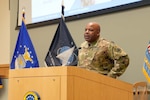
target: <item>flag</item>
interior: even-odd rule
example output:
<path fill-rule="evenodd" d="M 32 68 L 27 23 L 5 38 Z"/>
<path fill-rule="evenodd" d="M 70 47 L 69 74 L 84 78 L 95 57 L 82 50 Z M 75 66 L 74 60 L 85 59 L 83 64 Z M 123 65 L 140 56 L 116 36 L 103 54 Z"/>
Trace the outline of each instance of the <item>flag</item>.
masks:
<path fill-rule="evenodd" d="M 0 80 L 0 88 L 2 88 L 3 87 L 1 78 Z"/>
<path fill-rule="evenodd" d="M 39 67 L 39 65 L 35 50 L 34 49 L 33 45 L 27 30 L 24 20 L 24 13 L 23 15 L 22 23 L 21 25 L 17 41 L 16 45 L 12 59 L 11 64 L 11 69 L 22 68 L 30 68 Z"/>
<path fill-rule="evenodd" d="M 77 64 L 77 60 L 78 50 L 74 41 L 65 23 L 64 18 L 64 7 L 62 3 L 62 16 L 61 18 L 58 26 L 53 39 L 48 52 L 45 58 L 46 67 L 47 66 L 76 66 Z"/>
<path fill-rule="evenodd" d="M 144 61 L 143 68 L 143 73 L 145 76 L 148 82 L 150 83 L 150 41 L 146 49 Z"/>
<path fill-rule="evenodd" d="M 54 37 L 51 44 L 48 52 L 45 58 L 45 62 L 47 66 L 66 66 L 64 65 L 69 66 L 73 66 L 77 65 L 77 60 L 78 50 L 74 41 L 72 38 L 72 37 L 63 19 L 64 18 L 61 18 L 57 29 Z"/>

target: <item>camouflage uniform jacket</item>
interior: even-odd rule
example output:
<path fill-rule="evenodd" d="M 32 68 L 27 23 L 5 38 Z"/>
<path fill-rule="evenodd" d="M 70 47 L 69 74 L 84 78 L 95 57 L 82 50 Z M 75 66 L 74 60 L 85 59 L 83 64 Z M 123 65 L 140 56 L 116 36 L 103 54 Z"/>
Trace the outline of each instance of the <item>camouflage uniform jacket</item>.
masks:
<path fill-rule="evenodd" d="M 121 75 L 125 72 L 125 70 L 129 64 L 129 58 L 127 54 L 119 47 L 113 42 L 110 42 L 104 39 L 101 38 L 96 41 L 96 42 L 89 45 L 86 41 L 81 44 L 81 50 L 80 48 L 79 52 L 78 59 L 79 57 L 78 66 L 83 68 L 95 71 L 104 75 L 106 75 L 115 78 Z"/>

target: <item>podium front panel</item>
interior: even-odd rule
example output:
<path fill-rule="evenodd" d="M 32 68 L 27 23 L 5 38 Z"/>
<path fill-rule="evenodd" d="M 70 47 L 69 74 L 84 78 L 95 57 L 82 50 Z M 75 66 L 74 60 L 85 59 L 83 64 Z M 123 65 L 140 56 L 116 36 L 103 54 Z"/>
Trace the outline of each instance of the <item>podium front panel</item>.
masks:
<path fill-rule="evenodd" d="M 30 91 L 34 91 L 38 93 L 41 99 L 39 100 L 60 100 L 60 77 L 27 77 L 23 78 L 14 78 L 9 80 L 10 84 L 11 83 L 9 87 L 9 100 L 24 100 L 25 94 Z"/>

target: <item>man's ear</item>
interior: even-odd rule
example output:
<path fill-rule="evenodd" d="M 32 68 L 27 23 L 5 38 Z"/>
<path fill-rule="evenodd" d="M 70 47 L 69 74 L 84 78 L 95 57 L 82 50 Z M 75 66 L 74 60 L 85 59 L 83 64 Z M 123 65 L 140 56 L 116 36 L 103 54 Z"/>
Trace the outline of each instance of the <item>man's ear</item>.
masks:
<path fill-rule="evenodd" d="M 97 36 L 101 35 L 99 34 L 98 32 Z"/>

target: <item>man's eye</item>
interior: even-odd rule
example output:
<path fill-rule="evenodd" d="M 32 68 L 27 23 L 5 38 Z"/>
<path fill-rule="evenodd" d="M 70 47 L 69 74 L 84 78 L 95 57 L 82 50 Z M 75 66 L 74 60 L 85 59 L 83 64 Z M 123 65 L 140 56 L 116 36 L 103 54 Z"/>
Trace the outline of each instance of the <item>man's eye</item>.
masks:
<path fill-rule="evenodd" d="M 92 29 L 88 30 L 91 31 L 95 31 Z"/>

